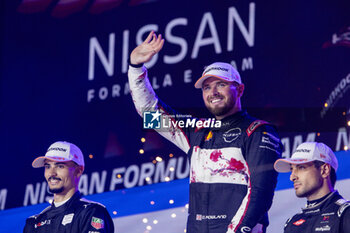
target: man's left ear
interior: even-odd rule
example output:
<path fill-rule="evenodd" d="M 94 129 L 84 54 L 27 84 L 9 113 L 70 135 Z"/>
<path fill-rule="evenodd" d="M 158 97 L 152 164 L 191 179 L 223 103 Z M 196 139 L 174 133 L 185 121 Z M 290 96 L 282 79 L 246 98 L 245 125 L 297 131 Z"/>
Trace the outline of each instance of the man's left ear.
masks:
<path fill-rule="evenodd" d="M 84 168 L 83 166 L 77 166 L 75 170 L 75 174 L 78 178 L 79 177 L 83 174 Z"/>
<path fill-rule="evenodd" d="M 331 165 L 326 163 L 322 165 L 321 168 L 321 173 L 322 177 L 326 178 L 327 177 L 331 175 Z"/>
<path fill-rule="evenodd" d="M 240 98 L 243 94 L 244 90 L 245 87 L 244 84 L 240 84 L 238 87 L 238 95 Z"/>

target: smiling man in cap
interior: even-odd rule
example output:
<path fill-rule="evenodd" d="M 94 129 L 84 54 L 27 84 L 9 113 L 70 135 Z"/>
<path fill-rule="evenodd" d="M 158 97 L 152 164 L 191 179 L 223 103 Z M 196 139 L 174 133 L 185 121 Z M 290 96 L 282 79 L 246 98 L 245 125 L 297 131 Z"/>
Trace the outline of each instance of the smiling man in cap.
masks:
<path fill-rule="evenodd" d="M 114 233 L 114 227 L 113 222 L 108 212 L 104 206 L 98 203 L 89 201 L 83 198 L 78 189 L 79 180 L 84 170 L 85 163 L 83 155 L 80 149 L 75 145 L 71 143 L 63 141 L 59 141 L 52 144 L 48 149 L 45 155 L 37 158 L 33 161 L 32 166 L 35 168 L 45 167 L 44 175 L 48 185 L 49 191 L 55 195 L 52 204 L 39 214 L 28 218 L 23 233 L 42 232 L 59 233 L 63 232 L 78 233 Z"/>
<path fill-rule="evenodd" d="M 241 111 L 241 104 L 240 99 L 243 94 L 244 88 L 244 84 L 242 84 L 240 75 L 233 66 L 227 63 L 219 62 L 215 62 L 207 67 L 204 71 L 202 75 L 195 84 L 195 88 L 202 89 L 202 94 L 204 102 L 208 110 L 219 120 L 224 118 L 237 112 Z"/>
<path fill-rule="evenodd" d="M 276 161 L 274 168 L 279 172 L 291 172 L 290 179 L 294 184 L 295 193 L 297 197 L 303 197 L 307 198 L 307 203 L 306 208 L 302 209 L 302 212 L 287 220 L 284 231 L 286 233 L 306 233 L 321 232 L 344 233 L 350 232 L 350 202 L 343 199 L 334 188 L 336 180 L 336 172 L 338 168 L 338 162 L 332 150 L 326 144 L 315 142 L 306 142 L 299 145 L 296 150 L 290 158 L 280 159 Z"/>
<path fill-rule="evenodd" d="M 160 134 L 172 142 L 188 155 L 190 163 L 190 185 L 189 212 L 186 233 L 204 233 L 265 232 L 268 223 L 267 212 L 271 206 L 275 187 L 277 180 L 277 173 L 273 168 L 274 161 L 280 157 L 282 146 L 279 138 L 273 126 L 264 121 L 249 116 L 241 107 L 241 99 L 244 89 L 239 73 L 231 64 L 223 62 L 215 62 L 205 68 L 201 76 L 195 84 L 195 88 L 202 90 L 202 96 L 206 107 L 214 116 L 216 121 L 221 121 L 221 125 L 217 127 L 186 127 L 172 126 L 157 130 Z M 149 81 L 144 63 L 148 62 L 163 46 L 164 41 L 161 36 L 151 32 L 143 43 L 136 47 L 132 52 L 130 56 L 128 76 L 131 93 L 137 112 L 143 117 L 146 109 L 152 109 L 162 117 L 169 118 L 173 121 L 184 120 L 178 117 L 177 113 L 158 99 Z M 194 118 L 188 118 L 184 121 L 194 120 L 198 120 Z"/>

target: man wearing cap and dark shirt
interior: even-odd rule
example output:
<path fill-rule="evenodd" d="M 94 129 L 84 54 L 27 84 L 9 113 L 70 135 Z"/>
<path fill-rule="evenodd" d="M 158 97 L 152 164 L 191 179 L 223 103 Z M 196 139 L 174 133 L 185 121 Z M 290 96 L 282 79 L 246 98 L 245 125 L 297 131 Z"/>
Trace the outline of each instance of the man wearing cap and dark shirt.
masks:
<path fill-rule="evenodd" d="M 307 197 L 307 206 L 299 213 L 287 220 L 284 230 L 285 233 L 313 233 L 319 232 L 342 233 L 350 233 L 350 202 L 345 200 L 338 192 L 333 189 L 336 181 L 336 173 L 338 166 L 338 162 L 332 150 L 326 145 L 322 143 L 312 142 L 306 142 L 298 146 L 290 159 L 281 159 L 277 160 L 274 166 L 277 172 L 287 172 L 291 171 L 290 179 L 294 184 L 295 193 L 297 197 Z"/>
<path fill-rule="evenodd" d="M 162 135 L 188 154 L 190 162 L 190 183 L 189 214 L 187 224 L 187 233 L 204 233 L 265 232 L 268 223 L 267 212 L 271 206 L 275 187 L 277 180 L 277 173 L 273 168 L 273 164 L 280 156 L 282 148 L 279 138 L 274 128 L 266 122 L 253 118 L 241 109 L 240 99 L 244 90 L 239 73 L 228 63 L 217 62 L 208 66 L 203 73 L 202 77 L 196 82 L 195 87 L 201 88 L 204 102 L 208 109 L 221 124 L 216 127 L 192 127 L 183 128 L 173 125 L 169 128 L 156 130 Z M 173 121 L 180 120 L 174 111 L 159 100 L 151 86 L 147 76 L 147 68 L 142 64 L 147 62 L 161 49 L 165 40 L 151 32 L 143 43 L 135 48 L 130 55 L 128 76 L 131 93 L 137 112 L 143 117 L 143 111 L 150 109 L 155 112 L 153 116 L 156 120 L 160 115 Z"/>
<path fill-rule="evenodd" d="M 96 202 L 92 202 L 82 198 L 82 196 L 78 190 L 78 186 L 80 178 L 84 170 L 84 159 L 81 150 L 75 145 L 71 143 L 59 141 L 54 143 L 49 147 L 45 156 L 39 157 L 34 160 L 32 165 L 34 168 L 45 167 L 44 175 L 49 187 L 49 191 L 54 194 L 54 198 L 52 204 L 45 209 L 40 214 L 29 217 L 26 222 L 23 232 L 26 233 L 47 233 L 45 232 L 56 233 L 114 233 L 114 227 L 113 222 L 106 208 L 101 204 Z"/>

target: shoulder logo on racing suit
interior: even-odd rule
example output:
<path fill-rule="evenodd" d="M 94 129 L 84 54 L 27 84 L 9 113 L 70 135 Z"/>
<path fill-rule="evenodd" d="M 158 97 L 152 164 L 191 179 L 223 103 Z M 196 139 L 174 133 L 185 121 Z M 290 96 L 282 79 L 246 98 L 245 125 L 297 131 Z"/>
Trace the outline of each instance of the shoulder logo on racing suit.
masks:
<path fill-rule="evenodd" d="M 306 220 L 302 219 L 299 220 L 293 223 L 293 225 L 298 226 L 302 225 L 305 221 L 306 223 Z"/>
<path fill-rule="evenodd" d="M 265 124 L 269 124 L 265 121 L 261 120 L 256 120 L 250 124 L 246 131 L 246 132 L 248 135 L 249 136 L 260 126 Z"/>
<path fill-rule="evenodd" d="M 95 229 L 100 230 L 98 229 L 103 229 L 104 227 L 104 220 L 99 218 L 93 217 L 92 216 L 91 224 Z"/>
<path fill-rule="evenodd" d="M 341 216 L 345 210 L 346 208 L 350 207 L 350 202 L 345 202 L 339 207 L 341 208 L 339 208 L 337 213 L 338 217 L 342 217 Z"/>
<path fill-rule="evenodd" d="M 241 134 L 241 129 L 239 128 L 234 128 L 232 129 L 231 129 L 227 131 L 223 134 L 223 138 L 225 142 L 229 143 L 237 139 Z"/>
<path fill-rule="evenodd" d="M 277 154 L 281 154 L 280 147 L 281 143 L 279 139 L 280 138 L 278 138 L 272 134 L 268 132 L 264 131 L 262 134 L 261 141 L 259 148 L 267 149 L 276 152 Z"/>

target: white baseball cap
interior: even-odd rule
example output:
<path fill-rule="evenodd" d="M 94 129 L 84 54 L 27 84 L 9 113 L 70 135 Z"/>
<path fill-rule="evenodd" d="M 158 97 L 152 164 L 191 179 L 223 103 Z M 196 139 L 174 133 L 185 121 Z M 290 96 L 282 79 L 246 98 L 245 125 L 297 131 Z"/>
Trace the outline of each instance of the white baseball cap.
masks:
<path fill-rule="evenodd" d="M 202 88 L 202 85 L 205 80 L 211 77 L 215 77 L 226 81 L 232 82 L 234 81 L 240 84 L 242 83 L 241 80 L 240 74 L 238 72 L 231 64 L 227 63 L 220 62 L 216 62 L 206 67 L 202 75 L 197 81 L 195 84 L 195 88 L 199 88 L 198 89 Z"/>
<path fill-rule="evenodd" d="M 336 157 L 332 150 L 326 145 L 322 143 L 316 142 L 306 142 L 301 144 L 300 144 L 290 158 L 279 159 L 275 162 L 274 167 L 276 171 L 281 172 L 290 172 L 290 164 L 301 164 L 310 162 L 315 160 L 324 162 L 331 165 L 337 172 L 338 166 L 338 162 Z"/>
<path fill-rule="evenodd" d="M 84 162 L 84 158 L 82 153 L 80 149 L 75 145 L 71 143 L 64 141 L 59 141 L 50 145 L 45 155 L 37 158 L 33 161 L 32 166 L 35 168 L 43 167 L 45 159 L 56 161 L 58 162 L 61 161 L 61 162 L 72 161 L 81 166 L 85 166 Z"/>

